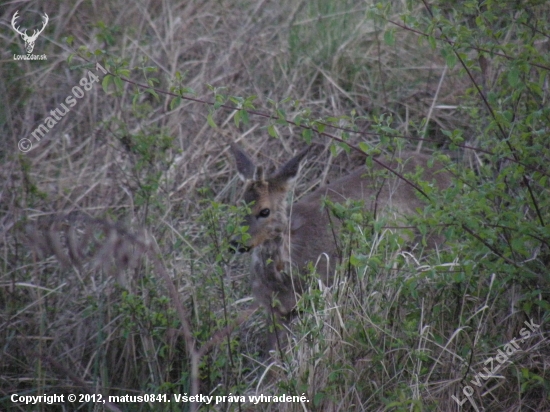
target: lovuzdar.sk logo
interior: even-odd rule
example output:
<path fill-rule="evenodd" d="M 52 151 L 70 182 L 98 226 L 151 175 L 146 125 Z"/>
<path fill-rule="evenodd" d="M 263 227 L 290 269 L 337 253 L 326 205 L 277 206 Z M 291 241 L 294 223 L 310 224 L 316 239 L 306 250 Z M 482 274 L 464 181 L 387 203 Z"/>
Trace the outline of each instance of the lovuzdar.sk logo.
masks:
<path fill-rule="evenodd" d="M 42 27 L 39 29 L 33 29 L 33 34 L 28 36 L 27 31 L 31 29 L 20 30 L 20 26 L 16 26 L 16 21 L 19 17 L 18 15 L 19 11 L 16 11 L 13 16 L 11 23 L 14 31 L 21 36 L 25 43 L 26 55 L 14 55 L 14 60 L 47 60 L 46 54 L 40 55 L 36 55 L 32 54 L 35 44 L 37 38 L 44 30 L 49 20 L 48 16 L 45 12 L 42 18 Z"/>

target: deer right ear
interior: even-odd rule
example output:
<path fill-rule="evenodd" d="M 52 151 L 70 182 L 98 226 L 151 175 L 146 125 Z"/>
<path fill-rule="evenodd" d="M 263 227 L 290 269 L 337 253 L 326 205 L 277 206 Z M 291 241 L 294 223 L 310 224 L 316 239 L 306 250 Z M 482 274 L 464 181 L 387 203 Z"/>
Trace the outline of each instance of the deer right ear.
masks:
<path fill-rule="evenodd" d="M 309 146 L 294 157 L 285 164 L 279 169 L 277 171 L 273 177 L 274 182 L 275 182 L 286 190 L 290 186 L 293 184 L 297 176 L 301 162 L 310 150 L 311 146 Z"/>
<path fill-rule="evenodd" d="M 231 149 L 233 154 L 235 158 L 237 169 L 239 176 L 242 181 L 253 179 L 256 171 L 256 167 L 252 161 L 245 152 L 240 149 L 235 143 L 231 142 Z"/>

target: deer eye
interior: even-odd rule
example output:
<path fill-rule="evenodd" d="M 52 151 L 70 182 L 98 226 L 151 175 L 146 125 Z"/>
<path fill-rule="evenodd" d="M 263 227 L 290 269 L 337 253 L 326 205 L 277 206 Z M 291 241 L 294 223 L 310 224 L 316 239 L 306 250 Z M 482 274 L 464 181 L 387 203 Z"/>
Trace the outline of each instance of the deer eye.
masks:
<path fill-rule="evenodd" d="M 268 217 L 270 214 L 270 209 L 266 208 L 260 211 L 258 216 L 264 218 Z"/>

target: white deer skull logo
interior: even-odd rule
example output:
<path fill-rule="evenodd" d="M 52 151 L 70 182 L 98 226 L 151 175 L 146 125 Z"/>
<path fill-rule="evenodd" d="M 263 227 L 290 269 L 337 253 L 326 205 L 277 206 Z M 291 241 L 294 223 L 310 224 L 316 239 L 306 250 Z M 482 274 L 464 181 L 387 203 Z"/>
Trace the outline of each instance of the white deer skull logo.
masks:
<path fill-rule="evenodd" d="M 48 14 L 44 13 L 43 20 L 43 25 L 41 29 L 37 31 L 38 30 L 33 30 L 33 35 L 29 37 L 26 33 L 28 29 L 23 32 L 19 30 L 19 25 L 17 28 L 15 25 L 16 20 L 18 17 L 18 11 L 16 11 L 12 19 L 11 23 L 14 30 L 21 36 L 25 43 L 25 48 L 28 54 L 31 54 L 34 48 L 35 42 L 37 38 L 42 32 L 45 28 L 49 20 Z"/>

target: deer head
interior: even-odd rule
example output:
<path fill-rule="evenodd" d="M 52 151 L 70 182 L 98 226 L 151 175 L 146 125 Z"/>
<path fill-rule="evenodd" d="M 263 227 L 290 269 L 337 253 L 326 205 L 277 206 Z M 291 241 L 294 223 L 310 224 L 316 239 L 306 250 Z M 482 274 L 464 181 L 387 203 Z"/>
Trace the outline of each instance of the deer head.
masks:
<path fill-rule="evenodd" d="M 310 147 L 305 149 L 281 167 L 274 174 L 265 177 L 263 166 L 256 166 L 248 156 L 237 145 L 231 144 L 232 151 L 236 160 L 239 176 L 246 184 L 243 198 L 246 203 L 251 205 L 251 214 L 247 215 L 244 223 L 248 228 L 248 232 L 251 237 L 248 243 L 244 244 L 237 239 L 233 240 L 232 247 L 239 252 L 246 252 L 267 241 L 281 235 L 287 224 L 286 198 L 289 188 L 296 177 L 301 161 L 309 151 Z"/>
<path fill-rule="evenodd" d="M 26 33 L 28 29 L 23 32 L 19 30 L 19 26 L 17 27 L 15 26 L 18 15 L 18 11 L 16 11 L 12 19 L 11 23 L 14 30 L 21 36 L 25 43 L 25 48 L 28 54 L 31 54 L 34 48 L 35 42 L 38 36 L 42 33 L 46 26 L 49 20 L 48 14 L 44 13 L 43 20 L 43 27 L 39 30 L 33 30 L 33 34 L 29 37 Z"/>

